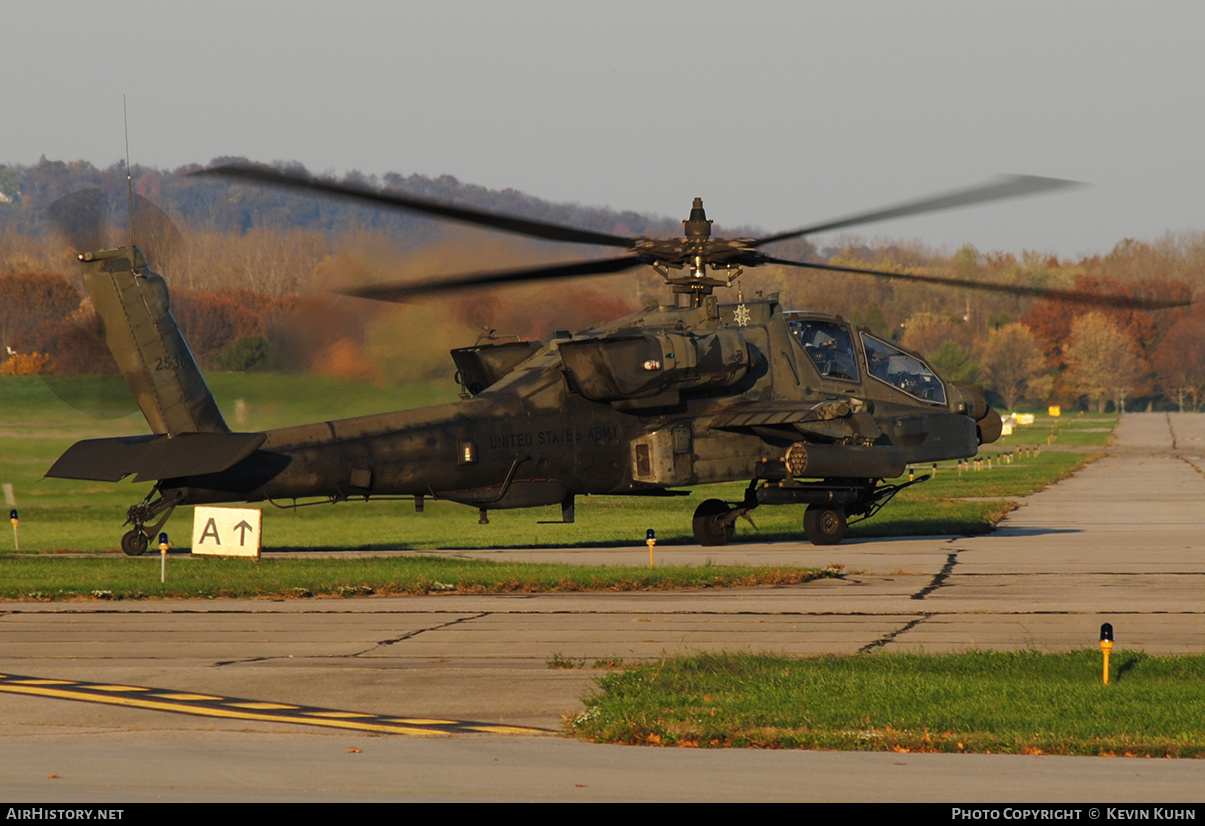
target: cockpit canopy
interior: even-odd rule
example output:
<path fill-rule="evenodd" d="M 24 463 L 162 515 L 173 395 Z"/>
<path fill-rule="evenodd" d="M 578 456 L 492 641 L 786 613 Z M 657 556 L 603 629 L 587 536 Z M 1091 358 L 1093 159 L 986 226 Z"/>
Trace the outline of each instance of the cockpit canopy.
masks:
<path fill-rule="evenodd" d="M 823 378 L 858 382 L 863 371 L 873 379 L 884 383 L 921 401 L 944 405 L 947 400 L 945 388 L 940 378 L 922 359 L 864 331 L 859 332 L 861 348 L 857 347 L 849 326 L 840 320 L 820 318 L 801 314 L 788 314 L 788 326 Z"/>

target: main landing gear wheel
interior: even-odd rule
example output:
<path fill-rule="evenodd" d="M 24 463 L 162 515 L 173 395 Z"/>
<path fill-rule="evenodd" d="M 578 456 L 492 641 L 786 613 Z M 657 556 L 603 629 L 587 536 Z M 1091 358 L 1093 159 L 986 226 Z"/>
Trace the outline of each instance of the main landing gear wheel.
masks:
<path fill-rule="evenodd" d="M 725 502 L 717 499 L 708 499 L 701 503 L 695 511 L 692 525 L 694 536 L 700 545 L 707 546 L 725 545 L 730 541 L 736 531 L 734 522 L 722 523 L 721 519 L 729 513 L 731 509 Z"/>
<path fill-rule="evenodd" d="M 132 530 L 125 533 L 121 539 L 121 550 L 128 556 L 140 556 L 144 554 L 148 547 L 149 541 L 147 536 L 139 530 Z"/>
<path fill-rule="evenodd" d="M 847 525 L 846 516 L 842 508 L 819 505 L 810 505 L 805 512 L 804 527 L 807 538 L 815 545 L 832 545 L 839 544 L 846 535 Z"/>

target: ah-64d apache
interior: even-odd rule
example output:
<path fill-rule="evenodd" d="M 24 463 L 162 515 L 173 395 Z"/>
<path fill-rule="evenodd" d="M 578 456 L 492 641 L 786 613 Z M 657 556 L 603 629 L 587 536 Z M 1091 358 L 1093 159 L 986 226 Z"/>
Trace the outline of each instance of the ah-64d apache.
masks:
<path fill-rule="evenodd" d="M 352 295 L 396 301 L 450 289 L 621 272 L 650 265 L 670 287 L 675 301 L 554 340 L 480 344 L 451 351 L 466 398 L 457 403 L 258 432 L 230 432 L 171 314 L 167 285 L 135 247 L 80 252 L 84 281 L 104 327 L 106 341 L 153 432 L 149 435 L 81 441 L 67 450 L 46 475 L 78 479 L 154 481 L 149 496 L 129 509 L 122 550 L 137 556 L 178 505 L 320 498 L 331 502 L 379 497 L 450 500 L 479 508 L 482 522 L 490 509 L 561 505 L 564 522 L 572 522 L 577 495 L 668 495 L 697 484 L 747 481 L 740 501 L 707 500 L 694 509 L 693 534 L 703 545 L 723 545 L 733 537 L 736 519 L 765 504 L 806 504 L 803 531 L 814 544 L 839 543 L 850 519 L 870 517 L 908 483 L 893 484 L 909 464 L 970 457 L 1001 434 L 1001 421 L 978 387 L 944 380 L 922 357 L 827 313 L 787 311 L 773 296 L 721 305 L 713 291 L 731 285 L 746 267 L 774 264 L 1133 306 L 1133 300 L 907 275 L 777 258 L 761 250 L 778 241 L 873 221 L 1051 190 L 1067 182 L 1025 176 L 757 239 L 713 237 L 700 199 L 696 199 L 681 238 L 664 240 L 615 236 L 253 167 L 222 167 L 207 172 L 382 205 L 545 240 L 619 247 L 624 253 L 613 257 L 356 290 Z"/>

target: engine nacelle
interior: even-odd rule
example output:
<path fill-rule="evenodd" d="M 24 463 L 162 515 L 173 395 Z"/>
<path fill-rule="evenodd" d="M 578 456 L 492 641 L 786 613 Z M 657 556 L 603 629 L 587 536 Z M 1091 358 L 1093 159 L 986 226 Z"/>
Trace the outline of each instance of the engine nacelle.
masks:
<path fill-rule="evenodd" d="M 558 346 L 562 361 L 575 388 L 586 398 L 593 401 L 608 402 L 647 398 L 671 391 L 724 387 L 734 384 L 747 374 L 752 360 L 747 340 L 734 330 L 719 330 L 701 335 L 656 331 L 641 335 L 620 335 L 563 342 Z"/>

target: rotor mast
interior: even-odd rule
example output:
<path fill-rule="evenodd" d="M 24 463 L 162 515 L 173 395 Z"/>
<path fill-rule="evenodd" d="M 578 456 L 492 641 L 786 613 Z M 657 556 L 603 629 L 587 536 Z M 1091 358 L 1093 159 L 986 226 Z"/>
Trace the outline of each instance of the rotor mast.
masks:
<path fill-rule="evenodd" d="M 666 257 L 652 264 L 672 288 L 674 296 L 689 295 L 689 306 L 696 307 L 701 305 L 704 297 L 711 295 L 716 286 L 728 286 L 740 271 L 739 265 L 736 273 L 723 280 L 708 276 L 708 267 L 716 265 L 717 246 L 727 248 L 731 242 L 715 241 L 711 238 L 712 220 L 707 218 L 701 197 L 694 197 L 689 219 L 683 220 L 684 239 L 676 249 L 665 249 Z M 689 274 L 671 277 L 668 266 L 689 267 Z"/>

